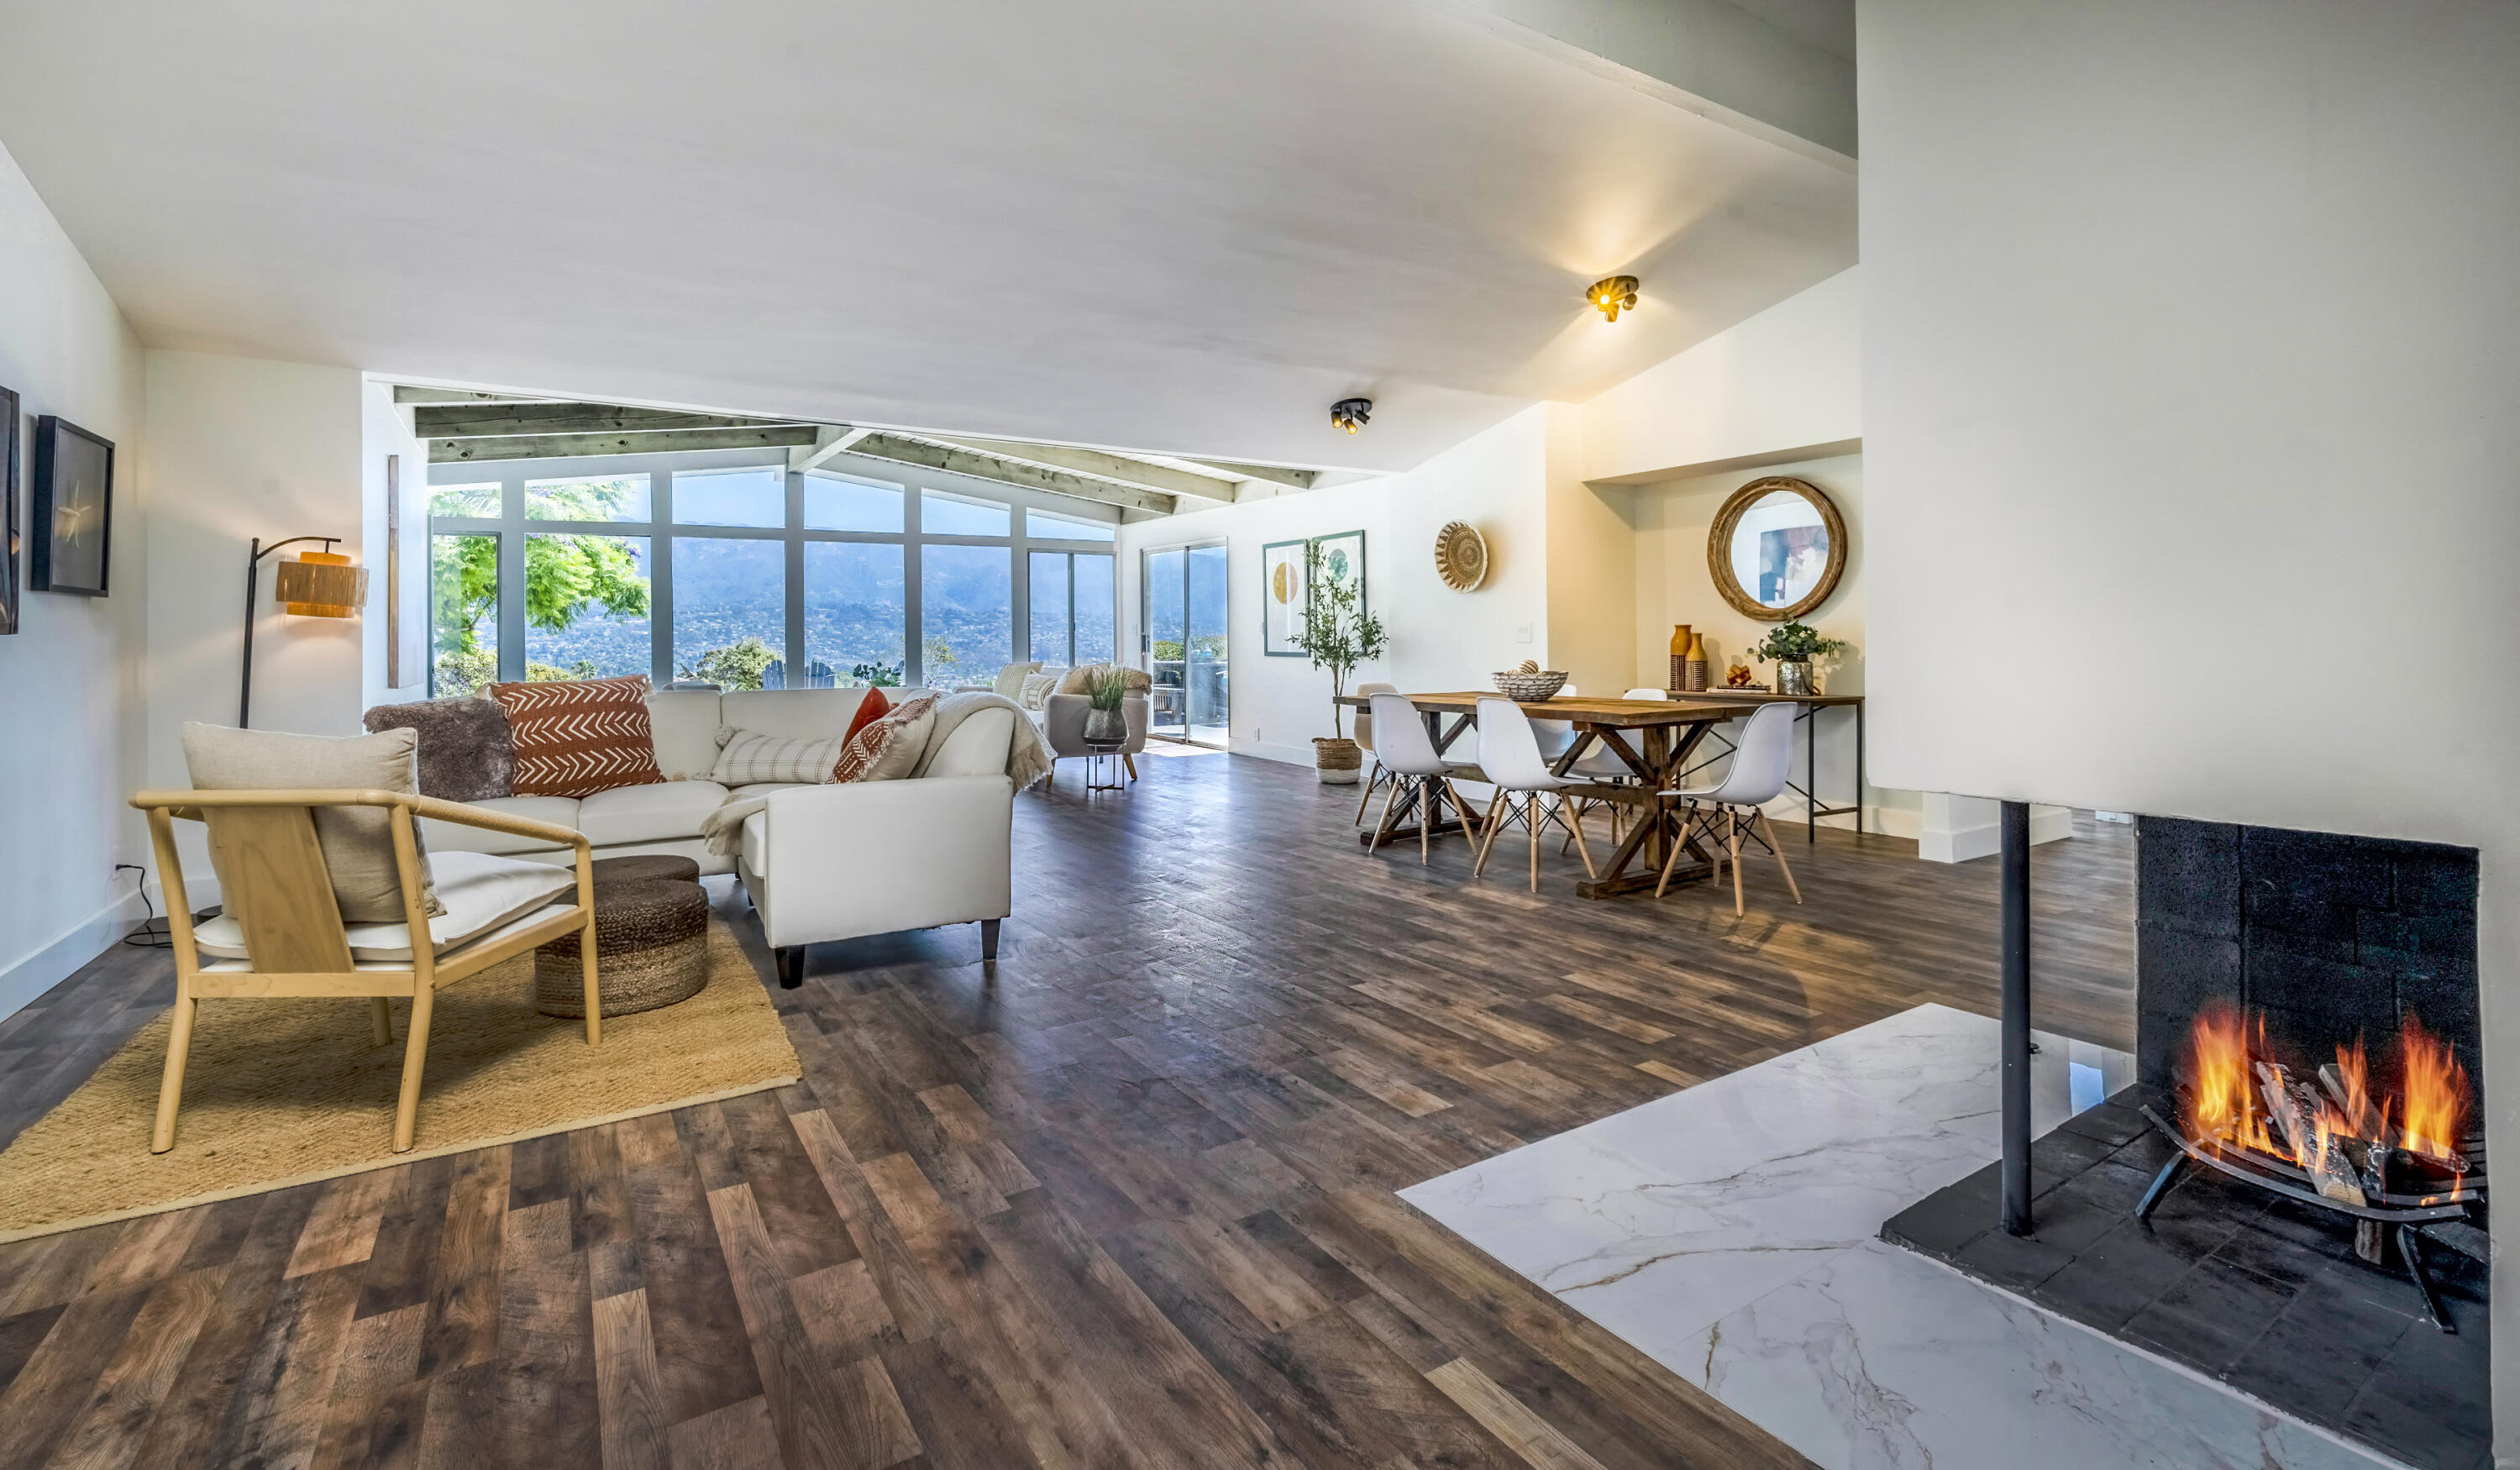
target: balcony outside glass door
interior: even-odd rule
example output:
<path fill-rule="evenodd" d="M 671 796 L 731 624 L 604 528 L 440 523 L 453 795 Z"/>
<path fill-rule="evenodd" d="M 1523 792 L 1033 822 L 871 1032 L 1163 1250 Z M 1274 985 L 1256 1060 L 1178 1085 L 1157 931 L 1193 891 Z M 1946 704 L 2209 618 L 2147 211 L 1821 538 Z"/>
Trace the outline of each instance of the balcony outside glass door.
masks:
<path fill-rule="evenodd" d="M 1143 648 L 1153 684 L 1149 733 L 1161 737 L 1218 746 L 1227 744 L 1229 720 L 1228 547 L 1221 543 L 1148 551 L 1144 554 L 1145 630 Z"/>

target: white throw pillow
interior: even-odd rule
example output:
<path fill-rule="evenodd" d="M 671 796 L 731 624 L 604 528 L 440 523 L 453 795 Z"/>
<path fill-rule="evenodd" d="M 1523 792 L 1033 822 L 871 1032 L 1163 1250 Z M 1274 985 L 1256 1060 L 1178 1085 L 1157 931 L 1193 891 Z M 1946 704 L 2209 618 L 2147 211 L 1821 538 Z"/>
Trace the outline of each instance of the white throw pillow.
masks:
<path fill-rule="evenodd" d="M 791 738 L 722 727 L 718 733 L 720 752 L 710 779 L 728 787 L 766 782 L 801 784 L 832 781 L 833 770 L 848 742 L 844 735 L 818 739 Z"/>
<path fill-rule="evenodd" d="M 1057 675 L 1036 673 L 1025 677 L 1017 700 L 1022 707 L 1031 710 L 1043 709 L 1046 698 L 1059 681 Z"/>
<path fill-rule="evenodd" d="M 993 691 L 1003 697 L 1012 699 L 1017 697 L 1029 677 L 1039 672 L 1042 666 L 1039 661 L 1019 663 L 1009 663 L 1002 666 L 994 683 Z"/>
<path fill-rule="evenodd" d="M 469 852 L 447 852 L 431 855 L 428 862 L 445 912 L 428 922 L 434 952 L 440 953 L 556 901 L 570 901 L 576 880 L 572 869 L 530 860 Z M 345 935 L 354 960 L 370 962 L 409 961 L 413 957 L 406 923 L 346 924 Z M 221 916 L 196 925 L 196 941 L 203 955 L 224 958 L 248 958 L 243 930 L 235 917 Z"/>

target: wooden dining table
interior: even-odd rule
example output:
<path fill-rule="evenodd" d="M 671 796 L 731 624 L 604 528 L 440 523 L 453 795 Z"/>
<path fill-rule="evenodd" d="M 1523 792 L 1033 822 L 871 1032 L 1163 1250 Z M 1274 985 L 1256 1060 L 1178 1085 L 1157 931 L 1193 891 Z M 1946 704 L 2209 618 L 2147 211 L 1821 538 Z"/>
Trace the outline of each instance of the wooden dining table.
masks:
<path fill-rule="evenodd" d="M 1714 871 L 1713 855 L 1688 834 L 1685 814 L 1658 793 L 1677 786 L 1697 746 L 1716 726 L 1756 713 L 1758 702 L 1693 695 L 1686 701 L 1582 697 L 1517 702 L 1527 717 L 1572 724 L 1576 735 L 1552 763 L 1552 773 L 1562 776 L 1595 745 L 1608 749 L 1635 774 L 1637 784 L 1595 783 L 1580 793 L 1584 799 L 1620 805 L 1633 819 L 1595 877 L 1577 883 L 1579 897 L 1600 899 L 1655 888 L 1674 842 L 1686 849 L 1671 874 L 1674 883 L 1708 879 Z M 1488 691 L 1403 693 L 1424 719 L 1429 737 L 1440 754 L 1475 726 L 1478 700 L 1504 697 Z M 1430 835 L 1473 835 L 1483 818 L 1462 805 L 1449 817 L 1445 809 L 1456 804 L 1440 781 L 1426 787 L 1413 782 L 1399 797 L 1402 816 L 1426 824 Z M 1418 837 L 1417 824 L 1386 831 L 1386 842 Z M 1370 696 L 1349 694 L 1336 702 L 1366 708 Z M 1461 779 L 1484 780 L 1472 767 Z M 1360 833 L 1360 843 L 1372 844 L 1373 832 Z"/>

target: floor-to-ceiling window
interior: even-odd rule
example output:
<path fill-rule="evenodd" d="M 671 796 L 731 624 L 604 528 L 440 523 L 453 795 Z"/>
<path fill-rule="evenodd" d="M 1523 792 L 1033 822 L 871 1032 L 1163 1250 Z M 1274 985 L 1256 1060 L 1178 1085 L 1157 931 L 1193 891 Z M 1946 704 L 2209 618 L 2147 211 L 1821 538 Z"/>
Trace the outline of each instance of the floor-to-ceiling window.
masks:
<path fill-rule="evenodd" d="M 1226 745 L 1229 732 L 1228 567 L 1226 544 L 1220 542 L 1147 550 L 1143 555 L 1145 652 L 1153 684 L 1149 732 L 1158 735 L 1201 744 Z"/>
<path fill-rule="evenodd" d="M 562 680 L 646 673 L 660 685 L 685 679 L 738 689 L 984 682 L 1018 655 L 1059 665 L 1113 658 L 1115 514 L 1052 495 L 850 455 L 800 474 L 755 451 L 432 466 L 430 498 L 432 693 L 467 693 L 496 680 Z"/>

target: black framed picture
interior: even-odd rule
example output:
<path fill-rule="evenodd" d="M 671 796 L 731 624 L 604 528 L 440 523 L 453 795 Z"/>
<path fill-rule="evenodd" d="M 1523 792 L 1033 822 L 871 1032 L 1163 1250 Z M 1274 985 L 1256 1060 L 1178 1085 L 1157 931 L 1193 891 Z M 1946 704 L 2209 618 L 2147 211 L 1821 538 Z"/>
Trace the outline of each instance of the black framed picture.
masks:
<path fill-rule="evenodd" d="M 21 477 L 20 469 L 21 399 L 17 391 L 0 387 L 0 637 L 19 632 L 22 537 L 20 503 Z"/>
<path fill-rule="evenodd" d="M 108 595 L 113 444 L 54 415 L 38 419 L 35 445 L 32 501 L 28 529 L 31 546 L 29 589 L 100 597 Z"/>

